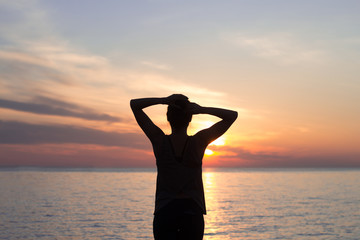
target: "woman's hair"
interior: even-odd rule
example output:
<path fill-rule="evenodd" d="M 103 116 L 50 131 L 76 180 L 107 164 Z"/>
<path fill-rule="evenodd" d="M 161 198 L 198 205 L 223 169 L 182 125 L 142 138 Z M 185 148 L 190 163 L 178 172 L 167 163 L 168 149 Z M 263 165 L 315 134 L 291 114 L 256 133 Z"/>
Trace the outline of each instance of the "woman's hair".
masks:
<path fill-rule="evenodd" d="M 188 126 L 192 119 L 192 114 L 187 112 L 186 108 L 190 101 L 186 100 L 177 100 L 174 102 L 175 103 L 168 106 L 167 115 L 167 119 L 169 122 L 172 128 L 176 128 L 176 129 Z"/>

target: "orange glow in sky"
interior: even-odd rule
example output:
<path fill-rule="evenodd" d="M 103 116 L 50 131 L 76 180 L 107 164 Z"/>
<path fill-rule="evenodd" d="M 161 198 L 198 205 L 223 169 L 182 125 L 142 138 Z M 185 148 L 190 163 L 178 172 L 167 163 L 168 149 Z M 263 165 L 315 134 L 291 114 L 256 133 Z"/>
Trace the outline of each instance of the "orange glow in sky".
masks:
<path fill-rule="evenodd" d="M 0 6 L 2 13 L 0 35 L 0 166 L 155 167 L 151 144 L 136 123 L 129 106 L 130 99 L 144 97 L 164 97 L 174 93 L 186 94 L 190 100 L 203 106 L 228 108 L 238 111 L 239 117 L 232 127 L 221 137 L 209 145 L 204 158 L 204 166 L 229 167 L 360 167 L 360 73 L 358 69 L 360 56 L 358 23 L 360 19 L 358 1 L 334 2 L 313 2 L 310 11 L 308 3 L 301 1 L 284 1 L 275 6 L 270 2 L 259 5 L 252 1 L 233 1 L 227 4 L 217 1 L 195 4 L 190 2 L 146 1 L 140 6 L 136 1 L 112 1 L 107 4 L 99 3 L 75 4 L 65 1 L 26 1 L 19 5 L 16 1 L 1 1 Z M 169 128 L 166 118 L 166 106 L 153 106 L 145 110 L 153 121 L 168 134 Z M 215 116 L 195 115 L 188 133 L 193 134 L 219 121 Z"/>

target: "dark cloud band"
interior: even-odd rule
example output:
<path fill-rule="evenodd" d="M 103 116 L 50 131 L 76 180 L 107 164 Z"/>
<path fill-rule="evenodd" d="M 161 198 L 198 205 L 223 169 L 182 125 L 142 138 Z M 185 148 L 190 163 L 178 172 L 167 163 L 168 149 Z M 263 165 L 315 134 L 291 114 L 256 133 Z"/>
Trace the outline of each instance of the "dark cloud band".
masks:
<path fill-rule="evenodd" d="M 77 105 L 69 103 L 42 97 L 37 99 L 47 100 L 48 103 L 36 103 L 32 102 L 28 103 L 8 100 L 0 99 L 0 107 L 19 111 L 32 113 L 39 114 L 60 116 L 71 117 L 79 118 L 89 120 L 105 121 L 114 122 L 118 122 L 122 119 L 106 114 L 97 113 L 89 109 L 81 107 Z"/>
<path fill-rule="evenodd" d="M 89 144 L 93 144 L 105 146 L 118 146 L 142 149 L 149 149 L 150 146 L 144 136 L 133 133 L 127 133 L 109 132 L 83 127 L 75 127 L 67 125 L 40 125 L 14 121 L 0 121 L 0 144 L 61 144 L 68 143 Z"/>

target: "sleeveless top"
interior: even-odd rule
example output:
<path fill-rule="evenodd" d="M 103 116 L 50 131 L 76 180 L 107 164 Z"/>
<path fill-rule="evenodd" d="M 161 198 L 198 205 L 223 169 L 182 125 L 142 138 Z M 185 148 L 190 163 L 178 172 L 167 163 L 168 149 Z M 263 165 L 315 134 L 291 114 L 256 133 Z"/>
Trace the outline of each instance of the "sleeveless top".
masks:
<path fill-rule="evenodd" d="M 159 211 L 173 200 L 180 194 L 187 196 L 194 200 L 201 210 L 202 214 L 206 214 L 206 210 L 202 177 L 202 160 L 206 146 L 202 148 L 195 136 L 189 136 L 184 147 L 181 160 L 176 158 L 170 139 L 168 135 L 164 135 L 161 146 L 157 148 L 154 147 L 154 154 L 156 158 L 157 172 L 156 196 L 155 199 L 155 209 L 154 214 L 158 213 Z"/>

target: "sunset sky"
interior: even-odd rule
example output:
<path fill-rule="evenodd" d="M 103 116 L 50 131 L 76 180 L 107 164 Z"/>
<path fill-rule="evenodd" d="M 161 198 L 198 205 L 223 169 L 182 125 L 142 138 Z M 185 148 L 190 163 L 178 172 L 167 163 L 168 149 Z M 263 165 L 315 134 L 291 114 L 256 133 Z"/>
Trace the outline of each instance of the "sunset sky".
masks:
<path fill-rule="evenodd" d="M 231 129 L 220 139 L 210 146 L 204 160 L 204 167 L 360 167 L 360 0 L 323 0 L 279 1 L 252 0 L 194 1 L 158 0 L 104 1 L 86 0 L 68 1 L 42 0 L 0 1 L 0 167 L 17 166 L 74 167 L 156 167 L 150 143 L 137 126 L 129 106 L 130 99 L 144 97 L 164 97 L 174 93 L 184 93 L 192 101 L 204 106 L 224 107 L 238 111 L 239 117 Z M 166 106 L 153 106 L 146 111 L 166 133 L 170 133 L 165 116 Z M 207 116 L 195 116 L 190 130 L 191 134 L 216 122 L 218 118 Z"/>

